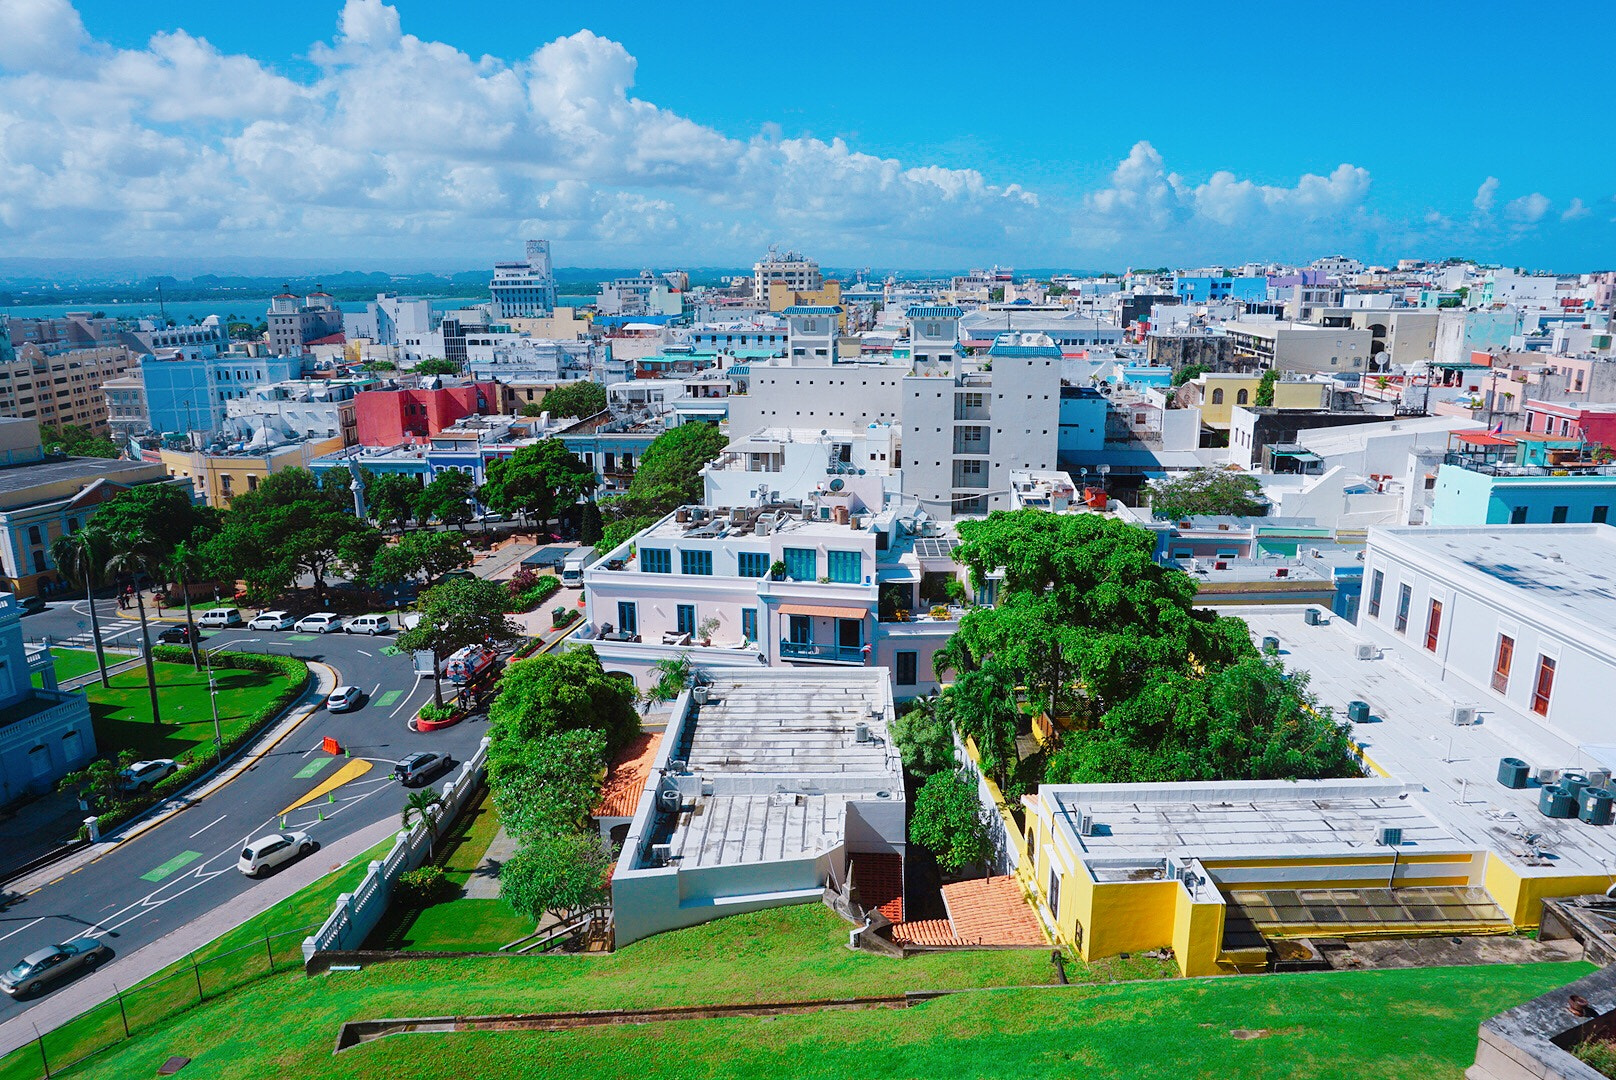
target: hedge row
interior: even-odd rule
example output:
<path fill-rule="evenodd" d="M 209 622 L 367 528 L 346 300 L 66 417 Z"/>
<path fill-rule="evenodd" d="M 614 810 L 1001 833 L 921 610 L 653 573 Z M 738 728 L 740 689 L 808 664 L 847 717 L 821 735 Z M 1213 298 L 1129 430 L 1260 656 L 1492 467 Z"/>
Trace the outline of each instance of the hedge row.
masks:
<path fill-rule="evenodd" d="M 541 577 L 537 583 L 512 600 L 511 610 L 518 613 L 531 611 L 555 594 L 562 587 L 559 578 L 547 575 Z"/>
<path fill-rule="evenodd" d="M 289 680 L 286 688 L 259 711 L 240 732 L 225 739 L 222 748 L 222 756 L 226 758 L 255 739 L 267 725 L 276 719 L 301 696 L 311 677 L 307 664 L 297 658 L 236 652 L 222 652 L 213 655 L 214 668 L 232 668 L 283 675 Z M 199 747 L 191 752 L 196 755 L 191 761 L 182 762 L 176 772 L 153 787 L 146 796 L 138 796 L 99 816 L 97 821 L 102 833 L 144 812 L 152 806 L 178 793 L 198 780 L 214 765 L 214 755 L 206 752 L 206 748 Z M 190 649 L 180 646 L 156 646 L 151 653 L 156 662 L 191 663 Z M 88 830 L 81 828 L 81 838 Z"/>

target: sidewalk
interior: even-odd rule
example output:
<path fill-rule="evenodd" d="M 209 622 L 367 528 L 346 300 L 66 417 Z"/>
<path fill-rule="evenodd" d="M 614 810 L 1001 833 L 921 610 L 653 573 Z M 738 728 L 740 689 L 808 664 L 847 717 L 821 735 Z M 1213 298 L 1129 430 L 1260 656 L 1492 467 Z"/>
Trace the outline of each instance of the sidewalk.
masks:
<path fill-rule="evenodd" d="M 244 895 L 219 906 L 164 937 L 62 988 L 0 1025 L 0 1056 L 34 1040 L 36 1029 L 48 1032 L 114 995 L 114 987 L 127 988 L 152 975 L 344 865 L 397 832 L 395 817 L 343 837 L 255 886 Z M 329 912 L 322 911 L 318 917 L 323 920 Z"/>
<path fill-rule="evenodd" d="M 138 836 L 225 786 L 243 772 L 255 765 L 306 719 L 317 711 L 337 683 L 336 672 L 326 664 L 316 661 L 306 661 L 313 677 L 303 695 L 282 720 L 262 734 L 258 740 L 206 776 L 194 786 L 169 798 L 90 845 L 16 880 L 5 883 L 7 892 L 25 894 L 94 861 L 119 844 Z"/>

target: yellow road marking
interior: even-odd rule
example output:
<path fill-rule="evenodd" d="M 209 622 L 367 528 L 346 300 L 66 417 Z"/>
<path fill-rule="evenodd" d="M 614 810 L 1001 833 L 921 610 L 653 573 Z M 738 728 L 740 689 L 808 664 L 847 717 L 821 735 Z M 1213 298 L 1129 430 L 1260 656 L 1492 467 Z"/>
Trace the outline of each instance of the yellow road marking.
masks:
<path fill-rule="evenodd" d="M 279 815 L 285 815 L 333 791 L 344 784 L 365 774 L 373 768 L 372 762 L 361 758 L 355 758 L 350 760 L 337 771 L 302 797 L 281 811 Z"/>
<path fill-rule="evenodd" d="M 54 885 L 59 883 L 64 880 L 66 875 L 65 875 L 47 883 L 50 885 Z"/>

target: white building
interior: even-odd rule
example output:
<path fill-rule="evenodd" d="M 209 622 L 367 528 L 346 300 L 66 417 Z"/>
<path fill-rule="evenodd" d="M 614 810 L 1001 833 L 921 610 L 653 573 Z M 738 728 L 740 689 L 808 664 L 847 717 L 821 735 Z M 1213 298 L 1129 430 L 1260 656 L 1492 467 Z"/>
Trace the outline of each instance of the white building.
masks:
<path fill-rule="evenodd" d="M 879 513 L 889 496 L 900 493 L 902 482 L 899 430 L 890 423 L 873 423 L 853 432 L 767 427 L 733 439 L 722 454 L 703 468 L 706 506 L 744 506 L 783 501 L 809 501 L 819 495 L 847 494 L 850 514 Z"/>
<path fill-rule="evenodd" d="M 790 904 L 820 902 L 823 887 L 859 879 L 861 865 L 901 889 L 905 848 L 905 793 L 901 760 L 888 730 L 893 714 L 892 694 L 882 671 L 786 671 L 713 672 L 705 684 L 678 697 L 612 875 L 613 922 L 618 946 L 665 930 L 698 924 L 726 915 Z"/>
<path fill-rule="evenodd" d="M 602 315 L 639 317 L 662 315 L 677 316 L 683 312 L 683 293 L 670 280 L 670 276 L 644 269 L 640 274 L 601 282 L 596 308 Z M 688 278 L 680 273 L 677 278 Z"/>
<path fill-rule="evenodd" d="M 1606 698 L 1616 681 L 1616 600 L 1606 578 L 1616 562 L 1616 531 L 1609 526 L 1568 524 L 1437 528 L 1376 527 L 1369 534 L 1359 629 L 1371 638 L 1398 646 L 1413 661 L 1416 677 L 1447 685 L 1454 697 L 1485 711 L 1505 706 L 1536 717 L 1570 743 L 1604 750 L 1601 760 L 1616 759 L 1616 731 L 1610 724 Z"/>
<path fill-rule="evenodd" d="M 1304 373 L 1359 373 L 1379 368 L 1370 366 L 1373 339 L 1370 330 L 1342 327 L 1324 327 L 1303 323 L 1270 321 L 1266 322 L 1241 320 L 1226 325 L 1226 335 L 1232 339 L 1235 359 L 1285 371 Z"/>
<path fill-rule="evenodd" d="M 265 430 L 283 440 L 322 439 L 341 435 L 346 446 L 357 441 L 355 393 L 372 385 L 373 380 L 292 380 L 250 388 L 243 397 L 233 398 L 225 402 L 226 419 L 223 430 L 225 440 L 250 440 Z"/>
<path fill-rule="evenodd" d="M 430 300 L 402 297 L 388 293 L 379 293 L 374 301 L 367 302 L 365 312 L 348 312 L 343 315 L 344 332 L 349 341 L 362 338 L 381 346 L 402 346 L 408 341 L 422 342 L 433 332 L 433 316 Z"/>
<path fill-rule="evenodd" d="M 623 670 L 648 683 L 657 660 L 686 656 L 705 669 L 769 666 L 885 667 L 891 669 L 895 695 L 906 698 L 934 692 L 939 687 L 931 658 L 957 627 L 963 609 L 949 599 L 946 582 L 962 575 L 951 554 L 957 544 L 945 527 L 920 515 L 852 513 L 856 498 L 850 490 L 832 491 L 828 489 L 805 503 L 682 508 L 607 554 L 584 573 L 588 624 L 581 638 L 594 646 L 609 669 Z"/>
<path fill-rule="evenodd" d="M 524 262 L 496 263 L 490 286 L 492 316 L 495 320 L 516 317 L 547 317 L 554 311 L 556 304 L 556 285 L 551 262 L 550 242 L 546 240 L 527 240 Z"/>
<path fill-rule="evenodd" d="M 790 292 L 813 292 L 823 288 L 823 277 L 818 263 L 795 252 L 789 252 L 783 255 L 771 250 L 767 256 L 754 265 L 753 276 L 753 297 L 767 305 L 769 297 L 769 285 L 777 283 L 783 285 Z"/>

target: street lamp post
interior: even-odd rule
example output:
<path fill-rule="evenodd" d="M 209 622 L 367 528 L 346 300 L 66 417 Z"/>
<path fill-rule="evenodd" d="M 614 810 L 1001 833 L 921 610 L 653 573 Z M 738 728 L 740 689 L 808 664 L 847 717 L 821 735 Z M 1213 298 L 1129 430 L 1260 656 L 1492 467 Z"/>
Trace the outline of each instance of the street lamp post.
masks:
<path fill-rule="evenodd" d="M 203 650 L 206 658 L 207 675 L 215 734 L 216 765 L 222 765 L 222 734 L 217 703 L 217 690 L 216 681 L 211 664 L 212 656 L 228 646 L 221 645 L 211 650 Z"/>

